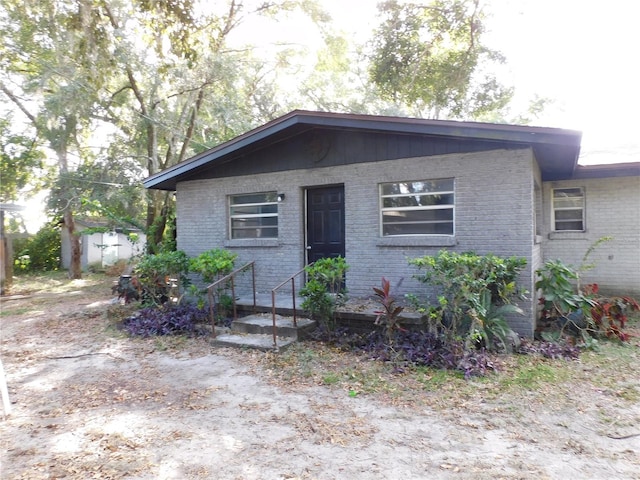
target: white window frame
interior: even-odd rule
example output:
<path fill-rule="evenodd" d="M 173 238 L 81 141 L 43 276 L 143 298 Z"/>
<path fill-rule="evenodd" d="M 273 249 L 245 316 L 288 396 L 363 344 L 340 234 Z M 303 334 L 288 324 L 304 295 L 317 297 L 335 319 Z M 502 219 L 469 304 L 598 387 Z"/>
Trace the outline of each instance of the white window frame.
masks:
<path fill-rule="evenodd" d="M 455 179 L 451 178 L 441 178 L 437 179 L 415 180 L 379 183 L 379 190 L 380 232 L 381 237 L 387 238 L 396 237 L 453 237 L 455 234 Z M 418 233 L 396 234 L 385 234 L 385 224 L 384 222 L 385 212 L 420 211 L 426 211 L 428 210 L 452 210 L 451 220 L 443 221 L 437 220 L 433 220 L 418 222 L 407 222 L 415 224 L 451 224 L 451 228 L 450 233 Z M 390 198 L 407 197 L 419 195 L 419 196 L 452 195 L 453 199 L 452 204 L 440 205 L 413 206 L 399 207 L 384 207 L 384 198 Z M 415 184 L 433 182 L 435 181 L 446 181 L 452 183 L 452 189 L 422 192 L 410 192 L 398 194 L 383 194 L 384 186 L 411 183 Z"/>
<path fill-rule="evenodd" d="M 266 192 L 254 192 L 228 195 L 228 212 L 229 224 L 228 231 L 230 240 L 257 239 L 277 239 L 279 234 L 279 221 L 278 194 L 274 191 Z M 245 231 L 255 230 L 255 236 L 244 237 L 246 236 L 236 237 L 234 233 L 243 229 L 234 226 L 234 222 L 251 219 L 275 218 L 276 218 L 276 225 L 257 225 L 244 228 Z M 239 207 L 259 208 L 265 206 L 276 206 L 275 212 L 250 214 L 246 213 L 238 214 L 233 214 L 233 209 Z M 266 201 L 260 202 L 234 203 L 234 199 L 241 197 L 251 196 L 253 195 L 264 195 Z M 266 236 L 260 235 L 262 231 L 273 229 L 276 229 L 276 236 Z M 270 196 L 274 200 L 269 200 Z"/>
<path fill-rule="evenodd" d="M 586 196 L 584 187 L 566 187 L 562 188 L 553 188 L 551 194 L 551 207 L 552 229 L 555 232 L 582 232 L 586 231 Z M 562 229 L 558 229 L 558 223 L 569 223 L 578 221 L 577 216 L 575 219 L 567 220 L 557 220 L 555 214 L 560 211 L 580 211 L 580 220 L 582 225 L 582 229 L 570 229 L 572 228 Z M 581 199 L 580 206 L 567 206 L 561 207 L 556 205 L 556 193 L 561 191 L 580 191 L 580 196 L 573 197 Z"/>

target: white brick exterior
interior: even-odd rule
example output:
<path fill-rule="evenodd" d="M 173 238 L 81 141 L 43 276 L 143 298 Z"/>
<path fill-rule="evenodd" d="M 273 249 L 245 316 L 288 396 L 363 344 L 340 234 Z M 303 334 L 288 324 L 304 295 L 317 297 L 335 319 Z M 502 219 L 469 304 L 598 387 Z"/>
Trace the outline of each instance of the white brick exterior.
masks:
<path fill-rule="evenodd" d="M 536 210 L 534 183 L 539 181 L 539 171 L 529 148 L 517 150 L 497 150 L 485 152 L 422 157 L 261 174 L 248 177 L 236 177 L 180 182 L 177 188 L 177 213 L 178 247 L 192 257 L 212 248 L 226 248 L 239 254 L 238 266 L 255 259 L 258 290 L 266 292 L 305 266 L 304 187 L 343 184 L 345 192 L 346 254 L 350 269 L 347 275 L 347 287 L 351 296 L 369 296 L 384 276 L 395 284 L 403 282 L 398 294 L 409 293 L 426 294 L 425 287 L 411 277 L 417 271 L 406 262 L 408 258 L 434 254 L 444 248 L 462 252 L 472 250 L 480 254 L 525 257 L 528 266 L 521 276 L 522 287 L 533 292 L 534 271 L 541 259 L 539 246 L 534 245 Z M 387 182 L 434 179 L 455 178 L 455 233 L 454 238 L 380 237 L 379 183 Z M 274 191 L 286 194 L 286 199 L 279 206 L 279 240 L 230 241 L 228 234 L 228 194 Z M 511 325 L 518 333 L 529 336 L 533 334 L 535 301 L 531 300 L 521 305 L 526 312 L 525 316 L 512 319 Z"/>
<path fill-rule="evenodd" d="M 614 240 L 601 244 L 589 257 L 587 263 L 595 263 L 595 268 L 582 273 L 582 283 L 598 283 L 603 292 L 640 297 L 640 177 L 636 176 L 544 182 L 544 205 L 543 209 L 544 221 L 543 243 L 544 261 L 558 259 L 579 268 L 586 252 L 598 239 L 610 235 Z M 552 188 L 583 187 L 586 204 L 585 232 L 552 232 Z"/>

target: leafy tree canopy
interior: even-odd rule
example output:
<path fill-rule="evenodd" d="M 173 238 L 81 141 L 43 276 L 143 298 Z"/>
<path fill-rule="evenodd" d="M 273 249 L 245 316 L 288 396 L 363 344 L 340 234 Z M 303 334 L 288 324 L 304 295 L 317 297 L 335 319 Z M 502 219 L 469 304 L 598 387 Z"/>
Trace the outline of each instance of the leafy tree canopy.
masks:
<path fill-rule="evenodd" d="M 487 48 L 482 43 L 484 14 L 479 0 L 433 0 L 417 3 L 401 3 L 396 0 L 388 0 L 378 5 L 383 20 L 374 35 L 370 57 L 370 78 L 384 98 L 407 106 L 416 114 L 433 118 L 474 118 L 484 113 L 504 107 L 511 98 L 512 90 L 501 85 L 489 69 L 490 64 L 504 62 L 503 56 L 498 52 Z"/>
<path fill-rule="evenodd" d="M 12 133 L 10 119 L 0 117 L 0 203 L 17 202 L 21 190 L 29 186 L 33 191 L 41 186 L 46 176 L 45 155 L 35 139 L 24 134 Z"/>

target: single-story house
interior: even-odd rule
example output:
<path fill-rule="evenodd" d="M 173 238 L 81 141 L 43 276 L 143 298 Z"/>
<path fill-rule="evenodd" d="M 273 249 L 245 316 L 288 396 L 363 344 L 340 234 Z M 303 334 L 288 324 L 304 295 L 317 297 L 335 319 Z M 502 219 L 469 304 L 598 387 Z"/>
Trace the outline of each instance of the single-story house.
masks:
<path fill-rule="evenodd" d="M 424 292 L 425 287 L 412 277 L 415 272 L 406 259 L 438 253 L 441 249 L 524 257 L 528 263 L 519 280 L 522 287 L 534 293 L 535 272 L 546 260 L 557 258 L 578 266 L 590 245 L 604 235 L 615 239 L 600 246 L 592 255 L 598 266 L 585 275 L 585 281 L 597 281 L 604 290 L 640 295 L 640 163 L 588 167 L 577 165 L 582 137 L 579 131 L 537 127 L 305 111 L 294 111 L 145 179 L 144 187 L 177 192 L 177 247 L 193 257 L 211 248 L 226 248 L 239 254 L 238 265 L 255 260 L 258 291 L 266 292 L 311 262 L 324 256 L 343 255 L 350 266 L 345 282 L 350 296 L 369 296 L 384 276 L 400 286 L 395 294 Z M 527 315 L 509 320 L 513 329 L 523 336 L 533 335 L 537 306 L 535 294 L 520 304 Z"/>
<path fill-rule="evenodd" d="M 146 247 L 146 234 L 140 230 L 135 228 L 126 229 L 110 227 L 105 222 L 76 219 L 75 224 L 76 234 L 80 235 L 82 255 L 81 264 L 83 270 L 87 270 L 89 266 L 106 267 L 114 264 L 121 260 L 129 261 L 134 257 L 143 253 Z M 61 261 L 62 267 L 67 269 L 70 267 L 71 249 L 68 229 L 63 222 L 61 230 Z"/>

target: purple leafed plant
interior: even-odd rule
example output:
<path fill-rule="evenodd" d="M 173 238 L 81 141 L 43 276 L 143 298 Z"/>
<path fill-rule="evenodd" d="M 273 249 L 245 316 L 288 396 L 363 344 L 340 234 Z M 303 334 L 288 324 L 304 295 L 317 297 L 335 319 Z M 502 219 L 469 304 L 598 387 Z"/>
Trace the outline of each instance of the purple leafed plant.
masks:
<path fill-rule="evenodd" d="M 124 320 L 123 324 L 125 331 L 131 335 L 144 337 L 168 335 L 183 334 L 195 335 L 204 333 L 198 329 L 197 324 L 207 322 L 207 311 L 198 308 L 194 305 L 184 304 L 160 308 L 152 307 L 145 308 L 141 310 L 135 315 Z"/>
<path fill-rule="evenodd" d="M 442 336 L 424 331 L 397 331 L 394 336 L 393 342 L 389 343 L 386 335 L 382 332 L 378 331 L 359 337 L 359 342 L 355 341 L 353 336 L 350 337 L 351 348 L 364 353 L 376 360 L 395 363 L 397 371 L 402 371 L 409 366 L 429 366 L 435 368 L 461 371 L 468 378 L 475 376 L 482 376 L 496 369 L 489 354 L 483 350 L 466 350 L 462 342 L 445 341 Z"/>
<path fill-rule="evenodd" d="M 581 352 L 580 348 L 574 345 L 567 343 L 561 343 L 549 341 L 531 342 L 524 339 L 518 349 L 518 353 L 525 354 L 537 354 L 550 359 L 561 359 L 574 360 L 578 358 Z"/>

